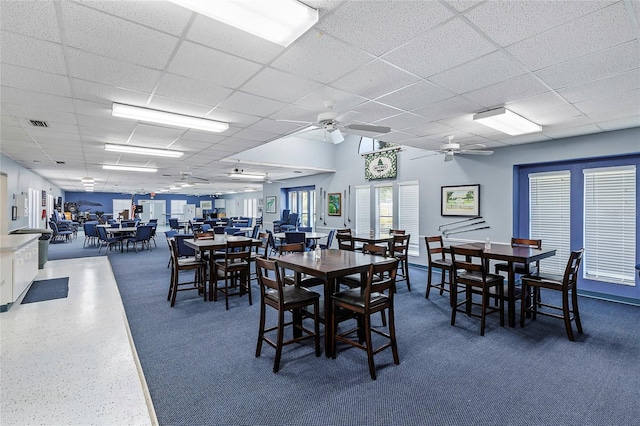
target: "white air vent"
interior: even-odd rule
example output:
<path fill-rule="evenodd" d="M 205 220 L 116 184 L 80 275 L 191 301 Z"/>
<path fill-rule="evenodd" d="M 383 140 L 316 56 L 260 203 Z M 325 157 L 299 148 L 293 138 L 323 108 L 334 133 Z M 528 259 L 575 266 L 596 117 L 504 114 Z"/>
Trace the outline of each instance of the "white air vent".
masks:
<path fill-rule="evenodd" d="M 47 123 L 48 122 L 37 120 L 29 120 L 30 124 L 35 127 L 42 127 L 46 128 L 49 127 Z"/>

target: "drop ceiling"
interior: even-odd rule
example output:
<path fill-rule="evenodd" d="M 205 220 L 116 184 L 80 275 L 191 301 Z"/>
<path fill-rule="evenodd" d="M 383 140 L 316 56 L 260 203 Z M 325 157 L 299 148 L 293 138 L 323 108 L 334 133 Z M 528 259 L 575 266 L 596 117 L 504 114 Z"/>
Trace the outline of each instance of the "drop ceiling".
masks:
<path fill-rule="evenodd" d="M 99 1 L 0 1 L 1 47 L 1 153 L 67 191 L 82 191 L 81 177 L 94 177 L 96 191 L 147 192 L 168 188 L 190 174 L 210 181 L 177 192 L 203 194 L 261 188 L 261 182 L 235 181 L 226 176 L 234 166 L 248 173 L 268 173 L 271 180 L 318 173 L 301 165 L 300 170 L 252 164 L 234 165 L 222 160 L 305 128 L 306 124 L 280 120 L 315 122 L 325 100 L 335 100 L 335 110 L 355 123 L 389 126 L 393 130 L 380 139 L 428 150 L 437 149 L 449 134 L 461 145 L 482 143 L 491 149 L 640 126 L 640 1 L 305 1 L 320 12 L 319 23 L 286 49 L 164 1 Z M 111 117 L 113 101 L 229 122 L 229 130 L 218 134 L 160 126 Z M 472 113 L 503 105 L 543 126 L 543 132 L 513 138 L 471 121 Z M 185 151 L 179 160 L 104 152 L 105 142 Z M 157 174 L 103 171 L 102 164 L 158 167 Z M 47 128 L 31 126 L 30 120 L 46 121 Z"/>

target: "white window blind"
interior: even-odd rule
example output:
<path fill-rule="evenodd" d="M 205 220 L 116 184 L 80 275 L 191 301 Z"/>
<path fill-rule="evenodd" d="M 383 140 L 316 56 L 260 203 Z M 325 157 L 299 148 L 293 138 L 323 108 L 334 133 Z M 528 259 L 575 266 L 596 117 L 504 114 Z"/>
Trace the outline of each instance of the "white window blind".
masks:
<path fill-rule="evenodd" d="M 356 226 L 355 233 L 368 233 L 371 228 L 370 196 L 371 191 L 370 186 L 355 186 L 356 204 L 356 220 L 355 224 Z"/>
<path fill-rule="evenodd" d="M 376 226 L 375 230 L 377 234 L 388 233 L 393 227 L 393 187 L 390 185 L 376 185 L 375 189 L 376 197 L 376 214 L 375 219 Z"/>
<path fill-rule="evenodd" d="M 635 166 L 584 169 L 584 243 L 585 251 L 583 269 L 583 277 L 594 280 L 635 286 L 635 273 L 634 266 L 636 262 L 635 250 L 636 244 L 636 172 Z"/>
<path fill-rule="evenodd" d="M 533 173 L 529 175 L 530 227 L 529 231 L 531 239 L 541 239 L 544 248 L 556 248 L 556 255 L 541 261 L 540 268 L 542 272 L 563 274 L 570 252 L 570 183 L 571 177 L 569 171 L 559 171 L 557 172 Z"/>
<path fill-rule="evenodd" d="M 408 254 L 412 256 L 419 256 L 419 203 L 419 184 L 416 180 L 415 182 L 398 183 L 398 228 L 405 230 L 407 234 L 410 234 L 410 243 L 408 249 Z"/>

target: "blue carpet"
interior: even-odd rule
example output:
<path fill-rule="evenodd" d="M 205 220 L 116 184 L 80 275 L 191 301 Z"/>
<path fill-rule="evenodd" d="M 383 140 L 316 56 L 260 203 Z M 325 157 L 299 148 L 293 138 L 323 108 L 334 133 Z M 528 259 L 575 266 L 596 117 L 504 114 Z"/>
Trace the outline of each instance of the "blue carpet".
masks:
<path fill-rule="evenodd" d="M 49 300 L 64 298 L 68 297 L 68 285 L 69 277 L 63 277 L 61 278 L 38 280 L 34 281 L 20 304 L 32 303 Z"/>
<path fill-rule="evenodd" d="M 274 350 L 264 344 L 261 358 L 255 357 L 259 308 L 258 286 L 253 286 L 254 305 L 249 307 L 247 297 L 231 297 L 229 312 L 224 309 L 224 302 L 204 302 L 197 292 L 179 292 L 174 309 L 166 301 L 170 274 L 167 265 L 169 254 L 161 233 L 157 249 L 136 253 L 108 253 L 123 302 L 132 334 L 160 425 L 557 425 L 636 425 L 640 416 L 640 338 L 640 308 L 582 297 L 579 302 L 585 334 L 576 334 L 576 342 L 568 341 L 562 321 L 544 317 L 521 328 L 500 327 L 497 315 L 488 317 L 485 337 L 479 336 L 479 320 L 459 314 L 455 328 L 451 326 L 448 299 L 434 292 L 427 301 L 424 297 L 426 273 L 411 267 L 412 292 L 407 291 L 406 283 L 399 283 L 395 306 L 400 365 L 394 365 L 389 349 L 375 356 L 378 380 L 370 380 L 365 352 L 340 346 L 335 360 L 315 357 L 311 342 L 288 346 L 283 351 L 280 373 L 272 373 Z M 551 302 L 556 296 L 544 293 L 543 298 Z M 273 324 L 273 311 L 266 318 Z"/>

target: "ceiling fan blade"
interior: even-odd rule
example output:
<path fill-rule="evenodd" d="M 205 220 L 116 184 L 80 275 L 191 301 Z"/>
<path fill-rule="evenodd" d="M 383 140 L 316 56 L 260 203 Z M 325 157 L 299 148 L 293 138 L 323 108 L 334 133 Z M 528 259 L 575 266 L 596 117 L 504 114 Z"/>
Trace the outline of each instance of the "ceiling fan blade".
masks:
<path fill-rule="evenodd" d="M 309 124 L 307 125 L 313 124 L 312 122 L 308 121 L 294 120 L 282 119 L 278 119 L 275 121 L 280 122 L 287 122 L 294 123 Z"/>
<path fill-rule="evenodd" d="M 468 154 L 475 155 L 489 155 L 493 154 L 493 151 L 485 150 L 461 150 L 457 153 L 466 155 Z"/>
<path fill-rule="evenodd" d="M 386 126 L 363 125 L 358 124 L 349 124 L 342 127 L 347 130 L 360 131 L 368 132 L 373 133 L 389 133 L 391 130 L 391 128 Z"/>

